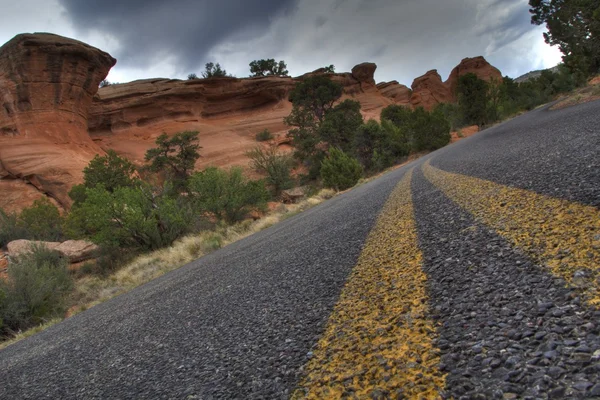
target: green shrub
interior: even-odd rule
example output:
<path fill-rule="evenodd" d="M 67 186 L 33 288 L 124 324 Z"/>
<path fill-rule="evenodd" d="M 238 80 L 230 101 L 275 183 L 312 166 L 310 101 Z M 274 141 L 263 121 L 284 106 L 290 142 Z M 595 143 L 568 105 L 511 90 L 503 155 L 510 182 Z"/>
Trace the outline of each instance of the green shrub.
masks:
<path fill-rule="evenodd" d="M 429 112 L 420 107 L 413 111 L 412 118 L 412 133 L 413 137 L 412 142 L 414 151 L 435 150 L 448 144 L 451 138 L 450 131 L 450 125 L 442 113 L 438 111 Z"/>
<path fill-rule="evenodd" d="M 264 130 L 258 133 L 257 133 L 255 137 L 257 141 L 261 142 L 270 140 L 274 138 L 273 134 L 267 129 L 264 129 Z"/>
<path fill-rule="evenodd" d="M 62 315 L 65 311 L 65 298 L 71 291 L 73 287 L 73 281 L 67 269 L 67 261 L 62 258 L 55 252 L 49 250 L 44 247 L 33 247 L 31 252 L 22 255 L 13 261 L 8 271 L 8 277 L 6 281 L 0 280 L 0 292 L 4 293 L 5 298 L 0 309 L 0 318 L 3 322 L 3 335 L 27 329 L 48 319 Z"/>
<path fill-rule="evenodd" d="M 59 210 L 46 198 L 42 198 L 35 201 L 32 206 L 24 209 L 19 216 L 18 224 L 27 234 L 26 239 L 48 241 L 59 241 L 63 239 L 63 218 L 60 214 Z"/>
<path fill-rule="evenodd" d="M 319 129 L 319 134 L 322 140 L 330 147 L 336 147 L 346 152 L 351 152 L 356 133 L 360 126 L 364 123 L 362 115 L 360 112 L 362 106 L 359 102 L 352 100 L 345 100 L 331 109 L 326 115 L 324 120 Z"/>
<path fill-rule="evenodd" d="M 195 221 L 188 200 L 182 196 L 173 197 L 168 184 L 160 188 L 154 188 L 147 184 L 142 184 L 137 187 L 126 187 L 118 188 L 112 193 L 105 189 L 102 185 L 86 190 L 86 200 L 77 207 L 72 210 L 67 219 L 66 226 L 71 237 L 87 237 L 100 246 L 153 250 L 169 245 L 180 236 L 188 232 L 190 227 Z"/>
<path fill-rule="evenodd" d="M 293 180 L 291 176 L 291 171 L 293 164 L 293 160 L 291 156 L 279 152 L 275 146 L 265 148 L 257 146 L 253 149 L 245 154 L 252 160 L 252 167 L 259 173 L 266 175 L 266 182 L 275 197 L 279 196 L 283 190 L 290 189 L 293 185 Z"/>
<path fill-rule="evenodd" d="M 241 168 L 235 167 L 227 171 L 212 167 L 193 175 L 190 179 L 189 186 L 189 191 L 196 209 L 202 212 L 209 212 L 219 219 L 231 223 L 241 220 L 251 209 L 264 209 L 269 196 L 263 181 L 250 181 L 243 177 Z"/>
<path fill-rule="evenodd" d="M 15 213 L 8 213 L 0 208 L 0 247 L 3 247 L 10 242 L 14 240 L 22 239 L 26 239 L 28 237 L 28 233 L 26 231 L 18 222 L 18 215 Z"/>
<path fill-rule="evenodd" d="M 355 185 L 362 176 L 363 169 L 360 163 L 355 159 L 349 156 L 341 150 L 332 147 L 329 151 L 329 155 L 325 158 L 321 164 L 321 177 L 325 186 L 339 191 L 347 189 Z"/>

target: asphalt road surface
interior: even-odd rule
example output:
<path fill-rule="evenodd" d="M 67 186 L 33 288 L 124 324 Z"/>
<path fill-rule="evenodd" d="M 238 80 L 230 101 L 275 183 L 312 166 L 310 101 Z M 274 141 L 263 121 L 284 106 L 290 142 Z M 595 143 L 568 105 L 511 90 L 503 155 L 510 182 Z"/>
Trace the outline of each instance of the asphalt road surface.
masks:
<path fill-rule="evenodd" d="M 536 110 L 440 150 L 292 218 L 223 249 L 0 351 L 0 399 L 164 399 L 397 398 L 600 398 L 600 101 L 556 111 Z"/>

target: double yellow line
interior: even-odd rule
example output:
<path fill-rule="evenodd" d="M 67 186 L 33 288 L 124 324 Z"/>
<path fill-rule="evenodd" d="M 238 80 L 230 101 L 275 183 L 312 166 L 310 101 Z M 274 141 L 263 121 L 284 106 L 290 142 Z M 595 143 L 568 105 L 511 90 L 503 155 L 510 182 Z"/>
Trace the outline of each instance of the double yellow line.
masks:
<path fill-rule="evenodd" d="M 356 265 L 346 284 L 310 361 L 305 366 L 305 376 L 292 396 L 293 399 L 366 398 L 395 398 L 401 393 L 405 398 L 438 399 L 444 393 L 446 377 L 439 369 L 440 353 L 434 344 L 437 336 L 435 326 L 428 314 L 427 277 L 422 269 L 422 254 L 419 248 L 411 189 L 411 169 L 392 192 L 367 240 Z M 544 265 L 554 274 L 580 289 L 589 304 L 600 305 L 600 213 L 597 208 L 559 199 L 477 178 L 443 171 L 426 162 L 423 167 L 424 175 L 449 198 L 524 252 L 539 264 Z"/>
<path fill-rule="evenodd" d="M 400 391 L 407 398 L 438 398 L 445 385 L 445 375 L 438 370 L 439 352 L 434 346 L 435 330 L 433 322 L 428 317 L 428 300 L 426 286 L 426 276 L 422 270 L 422 255 L 418 246 L 411 190 L 412 169 L 405 176 L 392 193 L 366 242 L 365 246 L 332 314 L 325 331 L 314 352 L 314 356 L 305 367 L 306 376 L 291 398 L 325 399 L 334 398 L 396 398 Z"/>
<path fill-rule="evenodd" d="M 527 190 L 507 186 L 481 179 L 444 171 L 430 165 L 428 161 L 423 168 L 424 175 L 447 196 L 486 225 L 492 228 L 516 247 L 521 249 L 539 264 L 548 268 L 555 276 L 563 278 L 569 285 L 579 288 L 588 302 L 596 306 L 600 305 L 600 211 L 595 207 L 543 195 Z"/>

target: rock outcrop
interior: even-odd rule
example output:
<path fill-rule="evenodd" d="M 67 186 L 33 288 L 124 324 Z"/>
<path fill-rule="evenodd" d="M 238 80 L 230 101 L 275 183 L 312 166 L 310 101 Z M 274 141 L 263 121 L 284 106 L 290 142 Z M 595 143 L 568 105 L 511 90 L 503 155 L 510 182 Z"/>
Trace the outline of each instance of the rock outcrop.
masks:
<path fill-rule="evenodd" d="M 353 77 L 360 82 L 364 82 L 373 85 L 375 85 L 374 75 L 377 65 L 373 63 L 362 63 L 353 67 L 351 72 Z"/>
<path fill-rule="evenodd" d="M 405 105 L 409 105 L 412 94 L 412 90 L 406 86 L 398 83 L 397 81 L 393 81 L 389 82 L 384 82 L 377 84 L 377 88 L 382 95 L 393 100 L 396 104 Z"/>
<path fill-rule="evenodd" d="M 500 71 L 488 63 L 485 58 L 481 57 L 467 58 L 463 59 L 460 64 L 453 69 L 448 79 L 443 83 L 441 77 L 436 70 L 429 71 L 424 75 L 415 79 L 412 85 L 413 93 L 410 102 L 413 107 L 422 107 L 428 110 L 433 109 L 437 104 L 444 103 L 453 103 L 457 101 L 456 96 L 456 90 L 459 78 L 464 75 L 470 73 L 474 74 L 479 78 L 488 82 L 494 81 L 498 82 L 502 82 L 502 75 Z"/>
<path fill-rule="evenodd" d="M 55 199 L 65 208 L 71 204 L 67 194 L 72 185 L 81 181 L 82 170 L 93 156 L 103 151 L 90 138 L 87 132 L 87 120 L 89 108 L 101 80 L 105 78 L 116 61 L 107 54 L 84 43 L 52 34 L 20 34 L 0 48 L 0 178 L 4 181 L 8 179 L 21 180 L 23 185 L 11 185 L 13 189 L 22 190 L 26 197 L 37 197 L 31 195 L 32 189 Z M 0 195 L 0 207 L 6 207 L 5 201 Z M 0 190 L 4 191 L 5 182 L 0 185 Z"/>
<path fill-rule="evenodd" d="M 415 79 L 412 84 L 412 94 L 410 102 L 413 107 L 422 107 L 428 110 L 430 110 L 438 104 L 443 103 L 449 103 L 455 101 L 448 87 L 442 80 L 437 70 L 430 70 L 424 75 Z"/>
<path fill-rule="evenodd" d="M 109 55 L 82 42 L 50 34 L 24 34 L 17 36 L 0 48 L 0 208 L 16 212 L 42 196 L 48 196 L 65 209 L 69 208 L 71 201 L 67 194 L 71 187 L 82 180 L 82 170 L 94 156 L 110 148 L 137 164 L 143 164 L 145 152 L 155 145 L 155 139 L 164 132 L 168 134 L 189 130 L 200 131 L 201 156 L 196 165 L 197 169 L 210 165 L 225 167 L 235 165 L 248 166 L 246 152 L 257 144 L 255 134 L 267 128 L 276 136 L 274 142 L 289 150 L 285 135 L 288 129 L 282 121 L 293 108 L 287 97 L 298 81 L 307 76 L 326 73 L 321 69 L 297 78 L 272 76 L 255 78 L 218 78 L 189 80 L 149 79 L 97 88 L 116 61 Z M 464 60 L 453 71 L 445 84 L 435 69 L 414 80 L 411 89 L 394 81 L 376 85 L 374 76 L 377 66 L 372 63 L 363 63 L 354 67 L 351 72 L 327 74 L 344 88 L 342 100 L 352 99 L 360 102 L 365 119 L 378 119 L 382 108 L 394 104 L 431 109 L 440 102 L 454 102 L 453 90 L 459 77 L 470 71 L 487 80 L 501 77 L 500 72 L 480 57 Z"/>
<path fill-rule="evenodd" d="M 463 59 L 460 64 L 453 69 L 446 83 L 452 94 L 456 93 L 456 88 L 460 77 L 466 74 L 471 73 L 475 74 L 479 78 L 488 82 L 494 81 L 499 82 L 503 81 L 501 72 L 486 61 L 484 57 L 481 56 L 477 57 Z"/>
<path fill-rule="evenodd" d="M 139 164 L 143 162 L 145 152 L 154 145 L 156 137 L 164 132 L 171 134 L 185 130 L 195 130 L 200 132 L 201 156 L 195 167 L 216 166 L 247 165 L 246 152 L 256 145 L 255 134 L 267 128 L 279 139 L 284 137 L 288 129 L 282 121 L 290 113 L 292 106 L 288 99 L 289 93 L 303 77 L 325 73 L 318 70 L 298 78 L 272 76 L 255 78 L 220 78 L 189 80 L 150 79 L 103 87 L 98 92 L 91 107 L 89 122 L 89 131 L 92 138 L 103 149 L 111 149 Z M 342 99 L 350 98 L 361 102 L 364 118 L 376 118 L 384 107 L 394 104 L 394 100 L 381 94 L 374 83 L 375 64 L 365 63 L 355 68 L 353 73 L 328 74 L 332 80 L 342 85 L 344 92 Z"/>

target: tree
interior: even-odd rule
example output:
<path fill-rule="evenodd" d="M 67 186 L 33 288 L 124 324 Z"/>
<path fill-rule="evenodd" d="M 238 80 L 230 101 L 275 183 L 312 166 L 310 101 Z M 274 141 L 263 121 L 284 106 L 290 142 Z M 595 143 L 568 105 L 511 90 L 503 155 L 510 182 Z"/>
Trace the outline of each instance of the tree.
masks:
<path fill-rule="evenodd" d="M 246 154 L 252 161 L 252 167 L 258 172 L 266 175 L 267 184 L 270 186 L 274 196 L 276 197 L 280 195 L 282 191 L 292 187 L 293 183 L 291 176 L 291 171 L 293 164 L 292 158 L 287 154 L 283 154 L 278 151 L 276 146 L 271 146 L 267 148 L 257 146 Z"/>
<path fill-rule="evenodd" d="M 168 183 L 160 188 L 154 188 L 147 184 L 141 184 L 136 187 L 118 187 L 114 192 L 110 192 L 101 185 L 86 189 L 86 196 L 85 201 L 71 211 L 67 219 L 67 228 L 72 237 L 89 237 L 94 243 L 107 248 L 129 248 L 147 250 L 155 250 L 169 245 L 180 236 L 187 232 L 193 221 L 193 215 L 185 197 L 181 196 L 177 197 L 172 196 Z"/>
<path fill-rule="evenodd" d="M 105 79 L 101 81 L 99 85 L 100 88 L 107 87 L 105 86 L 110 86 L 112 83 L 109 81 Z"/>
<path fill-rule="evenodd" d="M 332 63 L 331 65 L 324 67 L 324 72 L 327 73 L 335 73 L 335 67 Z"/>
<path fill-rule="evenodd" d="M 198 138 L 199 132 L 195 131 L 186 131 L 177 133 L 170 138 L 166 133 L 161 134 L 156 140 L 157 147 L 148 150 L 145 155 L 145 160 L 150 163 L 148 169 L 153 172 L 165 172 L 178 189 L 182 189 L 194 168 L 195 163 L 200 156 L 198 150 L 202 147 L 198 145 Z"/>
<path fill-rule="evenodd" d="M 361 108 L 361 104 L 356 101 L 348 99 L 337 105 L 327 113 L 323 122 L 319 128 L 319 135 L 322 141 L 326 142 L 330 146 L 336 147 L 345 152 L 351 152 L 355 135 L 357 130 L 364 123 L 363 118 L 360 112 Z"/>
<path fill-rule="evenodd" d="M 458 103 L 466 124 L 476 124 L 481 126 L 487 123 L 488 83 L 480 79 L 473 73 L 469 73 L 459 77 L 457 88 Z"/>
<path fill-rule="evenodd" d="M 334 147 L 330 147 L 328 156 L 322 161 L 320 174 L 325 186 L 337 190 L 344 190 L 354 186 L 358 181 L 362 175 L 363 169 L 359 162 L 345 153 L 341 150 Z"/>
<path fill-rule="evenodd" d="M 213 64 L 215 63 L 210 62 L 205 64 L 205 70 L 206 71 L 202 72 L 202 77 L 206 79 L 207 78 L 220 77 L 224 77 L 231 76 L 227 74 L 226 70 L 221 67 L 219 63 Z"/>
<path fill-rule="evenodd" d="M 450 125 L 442 113 L 438 111 L 428 112 L 421 107 L 413 111 L 412 134 L 413 136 L 412 143 L 414 151 L 435 150 L 448 144 L 450 140 Z"/>
<path fill-rule="evenodd" d="M 263 181 L 250 181 L 244 178 L 241 168 L 235 167 L 227 171 L 214 167 L 210 167 L 201 172 L 196 173 L 190 178 L 189 189 L 196 209 L 203 212 L 209 212 L 219 219 L 231 223 L 239 221 L 252 209 L 264 209 L 269 196 Z"/>
<path fill-rule="evenodd" d="M 283 121 L 289 126 L 294 127 L 288 133 L 296 150 L 294 155 L 309 167 L 309 178 L 316 178 L 319 173 L 321 161 L 325 155 L 326 148 L 319 133 L 319 129 L 327 113 L 333 109 L 335 102 L 342 96 L 342 86 L 332 81 L 327 75 L 316 75 L 309 77 L 298 83 L 290 94 L 289 99 L 293 105 L 292 113 Z"/>
<path fill-rule="evenodd" d="M 118 155 L 114 150 L 110 149 L 105 156 L 96 155 L 83 170 L 84 178 L 84 186 L 91 189 L 101 183 L 108 191 L 112 192 L 119 187 L 129 187 L 134 186 L 137 180 L 134 176 L 136 169 L 134 165 L 128 160 Z"/>
<path fill-rule="evenodd" d="M 68 195 L 74 200 L 75 206 L 85 200 L 85 189 L 95 187 L 101 183 L 107 191 L 111 192 L 120 187 L 131 187 L 136 185 L 139 181 L 135 176 L 136 169 L 134 165 L 126 159 L 121 157 L 113 150 L 108 150 L 105 156 L 96 155 L 84 169 L 84 184 L 74 185 Z"/>
<path fill-rule="evenodd" d="M 563 62 L 574 72 L 580 72 L 586 76 L 600 72 L 600 0 L 530 0 L 529 4 L 531 7 L 530 11 L 532 15 L 531 22 L 536 25 L 546 25 L 548 32 L 544 34 L 545 41 L 551 45 L 557 45 L 563 54 Z"/>
<path fill-rule="evenodd" d="M 365 168 L 367 170 L 371 170 L 373 163 L 373 158 L 376 151 L 381 151 L 386 138 L 386 134 L 379 123 L 374 120 L 370 120 L 361 126 L 358 130 L 355 137 L 354 144 L 355 152 L 358 159 Z"/>
<path fill-rule="evenodd" d="M 275 59 L 262 59 L 260 60 L 255 60 L 250 63 L 250 71 L 253 77 L 259 77 L 271 75 L 284 76 L 288 76 L 287 64 L 282 60 L 276 63 Z"/>
<path fill-rule="evenodd" d="M 297 84 L 290 94 L 289 99 L 295 107 L 308 110 L 320 124 L 323 120 L 327 112 L 333 108 L 334 104 L 342 95 L 342 85 L 332 81 L 328 76 L 320 75 L 316 75 L 306 78 Z"/>
<path fill-rule="evenodd" d="M 193 73 L 189 73 L 191 74 L 188 74 L 187 79 L 189 80 L 193 80 L 198 79 L 198 78 L 197 74 Z"/>

